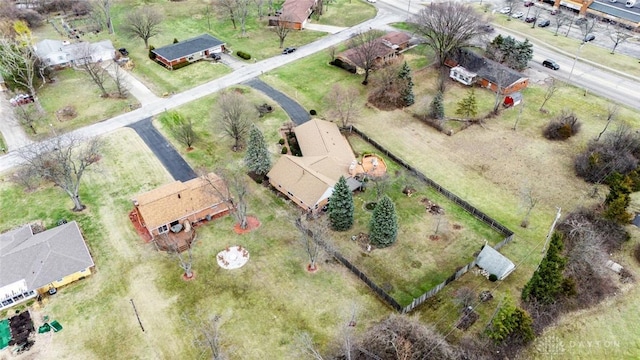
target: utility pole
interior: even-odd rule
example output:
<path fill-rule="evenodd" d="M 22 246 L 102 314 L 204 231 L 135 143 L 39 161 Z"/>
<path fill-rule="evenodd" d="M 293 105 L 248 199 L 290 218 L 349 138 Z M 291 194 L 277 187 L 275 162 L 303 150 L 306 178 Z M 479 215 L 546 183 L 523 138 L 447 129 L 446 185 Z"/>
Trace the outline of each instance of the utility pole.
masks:
<path fill-rule="evenodd" d="M 579 58 L 580 52 L 582 48 L 582 47 L 587 43 L 583 41 L 579 47 L 578 49 L 572 65 L 568 80 L 569 81 L 571 80 L 572 74 L 576 63 L 578 58 Z"/>
<path fill-rule="evenodd" d="M 561 208 L 557 207 L 557 213 L 555 219 L 552 224 L 546 237 L 544 245 L 541 253 L 544 254 L 549 241 L 551 237 L 556 226 L 557 222 L 561 216 Z"/>

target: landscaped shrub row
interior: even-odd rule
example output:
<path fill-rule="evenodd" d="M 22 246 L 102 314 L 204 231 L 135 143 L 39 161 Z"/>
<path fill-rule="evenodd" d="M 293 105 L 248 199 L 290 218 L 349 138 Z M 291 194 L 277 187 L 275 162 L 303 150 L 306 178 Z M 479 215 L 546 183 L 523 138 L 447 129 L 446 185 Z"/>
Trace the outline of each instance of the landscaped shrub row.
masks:
<path fill-rule="evenodd" d="M 236 54 L 239 57 L 243 59 L 247 60 L 251 59 L 251 55 L 242 51 L 237 51 Z"/>

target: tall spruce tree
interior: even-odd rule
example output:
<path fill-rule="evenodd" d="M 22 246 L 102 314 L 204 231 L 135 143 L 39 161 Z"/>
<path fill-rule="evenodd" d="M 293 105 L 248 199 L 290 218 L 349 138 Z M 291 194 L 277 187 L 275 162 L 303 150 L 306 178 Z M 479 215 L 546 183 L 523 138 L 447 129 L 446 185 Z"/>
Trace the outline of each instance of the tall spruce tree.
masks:
<path fill-rule="evenodd" d="M 395 205 L 389 197 L 385 195 L 381 199 L 375 206 L 369 228 L 370 230 L 369 238 L 371 243 L 380 248 L 391 246 L 396 241 L 398 225 Z"/>
<path fill-rule="evenodd" d="M 444 103 L 443 96 L 442 92 L 439 91 L 433 99 L 430 105 L 430 110 L 429 114 L 431 118 L 438 119 L 443 119 L 444 117 Z"/>
<path fill-rule="evenodd" d="M 463 98 L 458 104 L 458 109 L 457 107 L 456 114 L 464 117 L 468 119 L 477 116 L 477 103 L 474 89 L 469 89 L 467 97 Z"/>
<path fill-rule="evenodd" d="M 404 103 L 404 106 L 408 106 L 413 105 L 415 101 L 415 97 L 413 91 L 414 82 L 412 81 L 411 70 L 407 62 L 405 61 L 399 73 L 399 78 L 404 81 L 404 86 L 402 90 L 402 99 Z"/>
<path fill-rule="evenodd" d="M 268 150 L 262 133 L 258 127 L 254 125 L 250 131 L 247 151 L 244 160 L 246 165 L 249 170 L 257 175 L 262 176 L 267 174 L 271 167 L 271 162 L 270 155 Z"/>
<path fill-rule="evenodd" d="M 566 264 L 566 259 L 562 256 L 563 244 L 563 237 L 560 233 L 555 232 L 552 237 L 546 255 L 542 260 L 538 268 L 525 286 L 522 291 L 522 300 L 527 301 L 535 300 L 545 304 L 550 304 L 554 302 L 557 296 L 563 292 L 563 286 L 564 282 L 563 271 Z"/>
<path fill-rule="evenodd" d="M 337 231 L 346 231 L 352 227 L 354 219 L 354 203 L 352 193 L 347 184 L 345 179 L 342 175 L 336 184 L 335 184 L 333 192 L 329 199 L 328 209 L 331 228 Z"/>

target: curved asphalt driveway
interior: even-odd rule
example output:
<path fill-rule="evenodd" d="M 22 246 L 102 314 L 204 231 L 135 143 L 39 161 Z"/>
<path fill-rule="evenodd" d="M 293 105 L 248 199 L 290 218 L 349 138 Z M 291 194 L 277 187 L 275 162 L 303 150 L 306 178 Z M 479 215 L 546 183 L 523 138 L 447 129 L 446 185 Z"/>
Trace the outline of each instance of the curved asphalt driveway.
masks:
<path fill-rule="evenodd" d="M 281 92 L 273 88 L 257 78 L 253 78 L 253 79 L 246 81 L 245 84 L 253 88 L 262 92 L 273 99 L 275 101 L 284 109 L 294 123 L 298 125 L 302 124 L 311 119 L 309 113 L 299 104 Z"/>
<path fill-rule="evenodd" d="M 136 132 L 149 147 L 155 155 L 169 172 L 174 179 L 184 182 L 198 177 L 194 171 L 169 142 L 157 130 L 151 123 L 151 118 L 145 118 L 127 126 L 137 131 Z"/>

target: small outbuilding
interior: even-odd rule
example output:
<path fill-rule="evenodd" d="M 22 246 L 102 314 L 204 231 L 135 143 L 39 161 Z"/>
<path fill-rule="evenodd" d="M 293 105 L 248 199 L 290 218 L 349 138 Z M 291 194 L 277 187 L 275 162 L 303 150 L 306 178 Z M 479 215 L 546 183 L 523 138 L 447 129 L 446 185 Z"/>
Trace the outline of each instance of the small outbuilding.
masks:
<path fill-rule="evenodd" d="M 511 94 L 506 96 L 505 97 L 503 103 L 503 107 L 507 108 L 519 105 L 522 101 L 522 94 L 519 92 L 515 92 Z"/>
<path fill-rule="evenodd" d="M 454 66 L 450 71 L 450 78 L 459 82 L 465 85 L 472 85 L 476 80 L 477 74 L 468 70 L 461 66 Z"/>
<path fill-rule="evenodd" d="M 485 245 L 476 259 L 476 265 L 490 274 L 497 275 L 498 280 L 502 280 L 515 270 L 516 265 L 506 257 L 489 245 Z"/>

